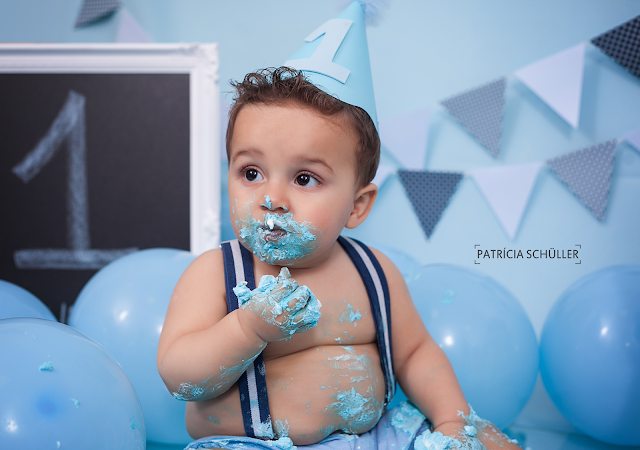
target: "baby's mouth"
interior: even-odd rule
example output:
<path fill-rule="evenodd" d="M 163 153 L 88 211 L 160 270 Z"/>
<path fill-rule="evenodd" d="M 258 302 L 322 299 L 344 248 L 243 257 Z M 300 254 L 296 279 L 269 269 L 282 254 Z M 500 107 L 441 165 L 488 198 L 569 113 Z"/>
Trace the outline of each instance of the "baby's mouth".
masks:
<path fill-rule="evenodd" d="M 288 233 L 278 225 L 274 224 L 272 220 L 268 220 L 266 225 L 260 227 L 260 232 L 265 240 L 272 242 L 276 242 L 286 235 Z"/>

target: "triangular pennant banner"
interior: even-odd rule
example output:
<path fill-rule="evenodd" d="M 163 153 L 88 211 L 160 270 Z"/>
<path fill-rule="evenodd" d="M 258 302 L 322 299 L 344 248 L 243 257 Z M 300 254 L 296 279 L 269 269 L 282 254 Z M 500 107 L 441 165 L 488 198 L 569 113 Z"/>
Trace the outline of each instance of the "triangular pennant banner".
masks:
<path fill-rule="evenodd" d="M 416 214 L 427 237 L 430 237 L 435 227 L 462 177 L 463 173 L 418 171 L 399 170 L 398 174 Z"/>
<path fill-rule="evenodd" d="M 515 72 L 515 76 L 519 79 L 566 121 L 574 128 L 578 128 L 581 101 L 584 66 L 584 59 L 586 44 L 582 43 L 576 46 L 553 55 L 523 68 Z"/>
<path fill-rule="evenodd" d="M 374 178 L 371 182 L 377 186 L 380 189 L 386 180 L 391 174 L 395 172 L 395 168 L 385 165 L 379 165 L 376 174 Z"/>
<path fill-rule="evenodd" d="M 591 42 L 598 47 L 610 57 L 634 75 L 640 78 L 640 16 L 639 16 L 593 39 Z"/>
<path fill-rule="evenodd" d="M 607 204 L 617 140 L 611 140 L 549 160 L 546 163 L 558 177 L 593 213 L 600 221 L 604 221 L 604 215 Z"/>
<path fill-rule="evenodd" d="M 640 152 L 640 129 L 639 129 L 626 135 L 625 135 L 624 139 L 633 147 L 638 151 Z"/>
<path fill-rule="evenodd" d="M 474 170 L 468 173 L 472 177 L 509 238 L 513 240 L 516 235 L 538 175 L 542 163 L 527 164 L 479 169 Z"/>
<path fill-rule="evenodd" d="M 493 157 L 497 157 L 499 152 L 504 104 L 504 93 L 507 80 L 503 77 L 493 82 L 443 101 L 442 104 L 462 125 L 472 135 L 490 152 Z"/>
<path fill-rule="evenodd" d="M 77 28 L 92 23 L 113 13 L 119 8 L 120 4 L 118 0 L 84 0 L 82 7 L 77 19 L 75 27 Z"/>
<path fill-rule="evenodd" d="M 115 42 L 135 42 L 139 43 L 154 42 L 125 7 L 120 13 L 120 21 Z"/>
<path fill-rule="evenodd" d="M 430 109 L 423 109 L 391 118 L 380 122 L 380 138 L 386 149 L 393 154 L 396 159 L 400 162 L 405 169 L 416 170 L 420 170 L 424 169 L 429 127 Z"/>

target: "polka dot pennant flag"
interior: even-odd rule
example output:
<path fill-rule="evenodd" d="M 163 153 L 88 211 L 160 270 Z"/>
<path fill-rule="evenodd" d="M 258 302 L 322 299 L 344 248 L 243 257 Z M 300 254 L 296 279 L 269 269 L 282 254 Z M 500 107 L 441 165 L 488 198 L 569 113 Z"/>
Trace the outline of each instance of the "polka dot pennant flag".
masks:
<path fill-rule="evenodd" d="M 83 4 L 75 25 L 76 28 L 90 24 L 115 12 L 119 8 L 120 4 L 118 0 L 84 0 Z"/>
<path fill-rule="evenodd" d="M 640 16 L 639 16 L 593 39 L 591 42 L 598 47 L 610 57 L 634 75 L 640 78 Z"/>
<path fill-rule="evenodd" d="M 434 229 L 463 175 L 462 173 L 442 172 L 418 171 L 399 170 L 398 174 L 416 214 L 427 237 L 430 237 Z"/>
<path fill-rule="evenodd" d="M 448 112 L 456 118 L 466 130 L 476 138 L 490 153 L 494 158 L 498 156 L 500 143 L 504 105 L 504 93 L 506 86 L 506 78 L 503 77 L 491 83 L 461 94 L 441 102 Z"/>
<path fill-rule="evenodd" d="M 611 140 L 548 160 L 546 163 L 556 175 L 600 221 L 603 221 L 607 204 L 617 140 Z"/>

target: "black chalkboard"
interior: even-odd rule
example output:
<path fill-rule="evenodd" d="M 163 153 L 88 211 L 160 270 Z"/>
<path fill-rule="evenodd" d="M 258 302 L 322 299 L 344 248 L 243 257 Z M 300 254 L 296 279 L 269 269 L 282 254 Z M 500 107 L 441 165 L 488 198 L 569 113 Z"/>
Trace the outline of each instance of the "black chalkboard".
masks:
<path fill-rule="evenodd" d="M 71 305 L 84 285 L 99 267 L 118 256 L 137 249 L 164 247 L 189 250 L 190 241 L 189 187 L 190 133 L 189 74 L 0 74 L 0 278 L 24 287 L 42 300 L 60 320 L 67 305 Z"/>

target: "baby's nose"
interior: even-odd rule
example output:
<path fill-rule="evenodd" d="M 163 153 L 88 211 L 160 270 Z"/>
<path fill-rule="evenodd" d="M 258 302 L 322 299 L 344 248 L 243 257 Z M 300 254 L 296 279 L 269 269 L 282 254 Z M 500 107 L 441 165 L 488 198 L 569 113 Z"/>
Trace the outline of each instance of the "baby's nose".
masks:
<path fill-rule="evenodd" d="M 283 203 L 283 202 L 278 199 L 272 199 L 269 195 L 265 195 L 264 198 L 264 202 L 260 206 L 270 211 L 274 211 L 279 210 L 287 211 L 289 209 Z"/>

